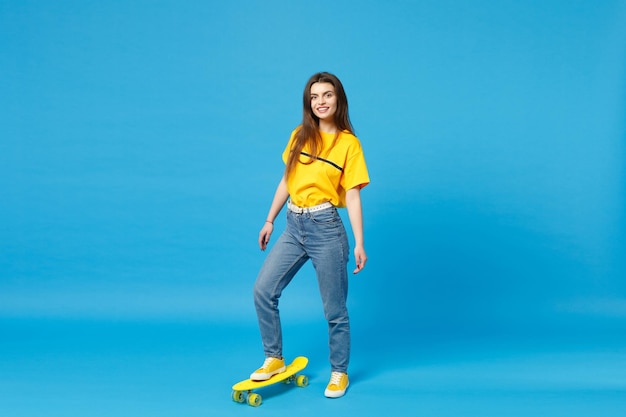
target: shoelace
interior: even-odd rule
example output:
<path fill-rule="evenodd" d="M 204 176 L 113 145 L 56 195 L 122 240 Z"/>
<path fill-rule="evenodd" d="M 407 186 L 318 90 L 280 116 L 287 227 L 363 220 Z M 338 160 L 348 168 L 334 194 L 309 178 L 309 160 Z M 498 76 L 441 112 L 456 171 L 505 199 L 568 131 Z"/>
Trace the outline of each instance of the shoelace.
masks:
<path fill-rule="evenodd" d="M 331 375 L 331 379 L 329 383 L 329 385 L 334 385 L 339 386 L 340 384 L 341 379 L 343 375 L 342 373 L 336 372 L 332 372 Z"/>
<path fill-rule="evenodd" d="M 262 369 L 267 369 L 272 361 L 275 359 L 270 357 L 268 358 L 266 358 L 262 367 Z"/>

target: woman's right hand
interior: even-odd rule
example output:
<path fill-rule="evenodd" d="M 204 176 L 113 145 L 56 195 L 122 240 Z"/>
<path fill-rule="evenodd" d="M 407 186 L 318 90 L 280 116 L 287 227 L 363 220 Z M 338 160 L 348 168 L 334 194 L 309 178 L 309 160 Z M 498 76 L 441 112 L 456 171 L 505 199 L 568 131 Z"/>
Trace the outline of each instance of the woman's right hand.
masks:
<path fill-rule="evenodd" d="M 260 249 L 263 251 L 267 248 L 270 238 L 274 228 L 273 222 L 280 211 L 285 204 L 289 196 L 284 175 L 283 175 L 276 189 L 273 200 L 264 225 L 260 232 L 258 241 Z"/>
<path fill-rule="evenodd" d="M 273 224 L 268 221 L 264 224 L 264 225 L 259 234 L 259 237 L 258 242 L 261 250 L 264 251 L 267 247 L 268 242 L 269 244 L 270 237 L 273 231 Z"/>

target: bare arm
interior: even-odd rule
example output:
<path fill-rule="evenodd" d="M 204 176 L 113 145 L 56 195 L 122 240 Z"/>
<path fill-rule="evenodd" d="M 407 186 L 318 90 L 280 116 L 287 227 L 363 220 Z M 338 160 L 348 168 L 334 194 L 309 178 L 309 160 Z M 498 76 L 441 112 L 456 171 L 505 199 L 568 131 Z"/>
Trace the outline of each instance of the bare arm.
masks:
<path fill-rule="evenodd" d="M 355 274 L 361 271 L 364 267 L 367 260 L 367 256 L 364 247 L 363 220 L 362 219 L 362 209 L 360 193 L 360 187 L 356 187 L 346 191 L 346 203 L 348 214 L 355 240 L 355 245 L 354 252 L 356 263 L 356 269 L 352 272 Z"/>
<path fill-rule="evenodd" d="M 258 241 L 261 251 L 266 249 L 273 231 L 273 223 L 275 219 L 281 211 L 289 196 L 284 175 L 276 188 L 275 194 L 268 213 L 266 221 L 260 232 Z"/>

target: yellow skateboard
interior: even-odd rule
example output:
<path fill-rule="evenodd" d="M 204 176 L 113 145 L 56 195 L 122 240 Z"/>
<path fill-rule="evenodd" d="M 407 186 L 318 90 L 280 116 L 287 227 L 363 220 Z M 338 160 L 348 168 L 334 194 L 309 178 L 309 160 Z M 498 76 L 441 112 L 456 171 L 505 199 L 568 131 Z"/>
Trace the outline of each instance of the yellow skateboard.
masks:
<path fill-rule="evenodd" d="M 232 400 L 239 403 L 247 402 L 250 406 L 256 407 L 262 404 L 262 397 L 258 394 L 252 392 L 252 390 L 271 385 L 280 382 L 287 384 L 294 382 L 300 387 L 306 387 L 308 384 L 308 377 L 304 375 L 297 375 L 297 373 L 305 368 L 308 362 L 308 358 L 300 356 L 294 359 L 292 363 L 287 366 L 284 372 L 274 375 L 270 379 L 263 381 L 254 381 L 247 379 L 239 382 L 232 387 Z"/>

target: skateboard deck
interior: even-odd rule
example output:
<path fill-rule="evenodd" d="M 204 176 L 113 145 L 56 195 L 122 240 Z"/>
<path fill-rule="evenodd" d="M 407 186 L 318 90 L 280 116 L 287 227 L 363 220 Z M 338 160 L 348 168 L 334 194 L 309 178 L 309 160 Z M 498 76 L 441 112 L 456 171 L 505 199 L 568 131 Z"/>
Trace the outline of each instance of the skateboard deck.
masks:
<path fill-rule="evenodd" d="M 274 375 L 270 379 L 262 381 L 255 381 L 248 379 L 239 382 L 233 385 L 231 398 L 236 402 L 241 403 L 247 402 L 250 406 L 259 406 L 262 402 L 262 398 L 259 394 L 251 392 L 254 390 L 281 382 L 288 384 L 293 382 L 300 387 L 304 387 L 308 385 L 308 377 L 304 375 L 297 375 L 297 373 L 304 369 L 309 361 L 306 357 L 301 356 L 294 359 L 286 368 L 284 372 Z"/>

